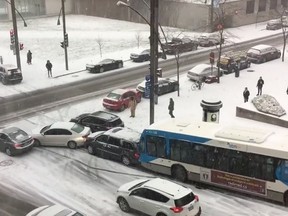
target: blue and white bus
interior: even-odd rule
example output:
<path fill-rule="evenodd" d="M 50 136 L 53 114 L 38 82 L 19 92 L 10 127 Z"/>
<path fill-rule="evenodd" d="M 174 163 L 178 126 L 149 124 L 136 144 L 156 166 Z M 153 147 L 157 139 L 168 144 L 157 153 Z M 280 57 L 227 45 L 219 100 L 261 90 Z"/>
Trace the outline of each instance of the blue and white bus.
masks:
<path fill-rule="evenodd" d="M 195 123 L 187 122 L 176 119 L 169 119 L 169 120 L 153 124 L 143 131 L 139 145 L 141 166 L 153 171 L 171 176 L 180 181 L 190 180 L 214 185 L 258 196 L 283 203 L 288 207 L 288 136 L 277 134 L 265 129 L 231 126 L 223 127 L 219 124 L 205 122 Z"/>

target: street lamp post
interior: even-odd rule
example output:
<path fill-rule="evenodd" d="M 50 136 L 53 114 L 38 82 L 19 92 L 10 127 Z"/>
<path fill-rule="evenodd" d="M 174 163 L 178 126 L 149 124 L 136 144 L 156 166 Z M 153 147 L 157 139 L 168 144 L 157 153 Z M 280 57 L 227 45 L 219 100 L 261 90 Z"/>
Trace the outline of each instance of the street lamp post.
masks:
<path fill-rule="evenodd" d="M 60 15 L 62 10 L 62 14 L 63 30 L 63 45 L 65 57 L 65 62 L 66 70 L 69 70 L 68 63 L 68 53 L 67 49 L 68 45 L 68 35 L 66 31 L 66 27 L 65 12 L 65 0 L 61 0 L 62 6 L 60 10 L 59 17 L 58 15 L 57 25 L 60 25 Z"/>

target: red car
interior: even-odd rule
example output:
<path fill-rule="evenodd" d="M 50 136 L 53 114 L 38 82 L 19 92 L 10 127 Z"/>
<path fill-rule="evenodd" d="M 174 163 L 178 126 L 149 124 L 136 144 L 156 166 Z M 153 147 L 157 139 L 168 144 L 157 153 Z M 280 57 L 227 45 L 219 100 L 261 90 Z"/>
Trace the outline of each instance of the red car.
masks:
<path fill-rule="evenodd" d="M 129 103 L 130 97 L 134 97 L 138 104 L 141 100 L 141 92 L 139 92 L 135 89 L 116 89 L 108 94 L 103 100 L 103 105 L 106 109 L 118 111 L 122 111 L 126 108 L 127 108 Z"/>

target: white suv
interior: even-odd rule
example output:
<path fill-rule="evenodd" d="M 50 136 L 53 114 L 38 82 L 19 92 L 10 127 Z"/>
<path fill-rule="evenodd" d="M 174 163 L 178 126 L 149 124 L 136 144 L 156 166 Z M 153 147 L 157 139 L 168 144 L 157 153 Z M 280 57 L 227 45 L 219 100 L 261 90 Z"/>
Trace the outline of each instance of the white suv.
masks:
<path fill-rule="evenodd" d="M 158 178 L 153 179 L 139 179 L 125 184 L 120 187 L 117 191 L 117 202 L 121 210 L 125 212 L 129 212 L 132 209 L 142 212 L 148 215 L 155 216 L 199 216 L 201 213 L 201 209 L 198 196 L 194 194 L 191 189 L 173 182 Z"/>

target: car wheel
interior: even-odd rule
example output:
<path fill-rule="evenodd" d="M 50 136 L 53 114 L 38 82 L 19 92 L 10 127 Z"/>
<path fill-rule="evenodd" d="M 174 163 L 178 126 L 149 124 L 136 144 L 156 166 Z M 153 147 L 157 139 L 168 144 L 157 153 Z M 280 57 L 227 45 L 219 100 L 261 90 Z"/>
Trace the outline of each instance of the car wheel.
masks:
<path fill-rule="evenodd" d="M 266 58 L 263 58 L 262 61 L 262 63 L 265 63 L 267 61 Z"/>
<path fill-rule="evenodd" d="M 212 41 L 209 41 L 208 45 L 209 47 L 214 45 Z"/>
<path fill-rule="evenodd" d="M 284 200 L 284 204 L 287 208 L 288 206 L 288 192 L 287 190 L 284 194 L 284 198 L 283 196 Z"/>
<path fill-rule="evenodd" d="M 76 149 L 77 147 L 77 146 L 76 142 L 72 141 L 69 141 L 67 144 L 68 148 L 72 149 Z"/>
<path fill-rule="evenodd" d="M 2 82 L 5 86 L 6 85 L 8 84 L 8 81 L 4 78 L 3 77 Z"/>
<path fill-rule="evenodd" d="M 122 68 L 123 67 L 123 63 L 119 63 L 118 66 L 118 68 Z"/>
<path fill-rule="evenodd" d="M 125 156 L 122 156 L 121 160 L 124 165 L 129 166 L 131 163 L 129 157 Z"/>
<path fill-rule="evenodd" d="M 39 147 L 41 146 L 41 144 L 39 140 L 35 139 L 34 140 L 34 146 Z"/>
<path fill-rule="evenodd" d="M 187 180 L 187 173 L 185 169 L 181 166 L 176 166 L 172 168 L 172 174 L 173 178 L 179 181 L 184 182 Z"/>
<path fill-rule="evenodd" d="M 13 156 L 12 152 L 10 148 L 6 148 L 5 151 L 5 153 L 9 156 Z"/>
<path fill-rule="evenodd" d="M 155 216 L 165 216 L 167 215 L 163 213 L 159 213 Z"/>
<path fill-rule="evenodd" d="M 94 149 L 91 145 L 88 145 L 87 150 L 89 154 L 94 155 L 95 154 Z"/>
<path fill-rule="evenodd" d="M 118 198 L 118 202 L 120 209 L 124 212 L 129 212 L 130 211 L 130 207 L 126 200 L 126 199 L 123 198 L 123 197 L 119 197 L 121 198 Z"/>
<path fill-rule="evenodd" d="M 277 58 L 280 58 L 281 56 L 281 54 L 279 54 L 278 53 Z"/>
<path fill-rule="evenodd" d="M 179 85 L 175 85 L 174 88 L 173 92 L 174 91 L 177 91 L 179 89 Z"/>
<path fill-rule="evenodd" d="M 104 68 L 102 66 L 99 70 L 100 73 L 103 73 L 104 72 Z"/>

